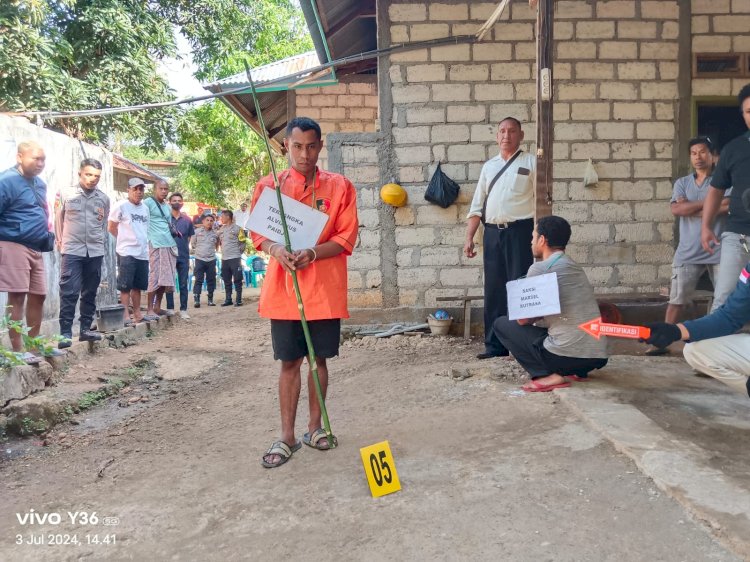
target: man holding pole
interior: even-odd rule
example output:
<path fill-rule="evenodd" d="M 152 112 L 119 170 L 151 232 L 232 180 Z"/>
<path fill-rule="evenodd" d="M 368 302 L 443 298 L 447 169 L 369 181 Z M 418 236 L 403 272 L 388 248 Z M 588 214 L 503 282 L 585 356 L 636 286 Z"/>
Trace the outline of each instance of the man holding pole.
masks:
<path fill-rule="evenodd" d="M 295 420 L 301 385 L 301 366 L 308 353 L 298 304 L 289 276 L 296 273 L 308 326 L 314 348 L 322 398 L 325 399 L 328 380 L 327 359 L 338 355 L 341 318 L 348 318 L 347 299 L 347 272 L 346 257 L 352 253 L 358 230 L 355 189 L 351 182 L 341 175 L 319 170 L 316 165 L 323 144 L 320 126 L 313 119 L 298 117 L 289 122 L 284 143 L 288 153 L 290 168 L 279 175 L 280 190 L 285 195 L 328 215 L 328 219 L 316 244 L 306 249 L 288 252 L 283 244 L 274 242 L 255 232 L 252 237 L 255 248 L 271 255 L 259 303 L 260 316 L 271 319 L 271 334 L 275 359 L 281 360 L 279 391 L 282 430 L 280 440 L 273 443 L 263 457 L 262 465 L 269 469 L 283 465 L 302 444 L 295 438 Z M 319 450 L 326 450 L 333 447 L 321 425 L 321 407 L 313 387 L 313 373 L 308 373 L 309 412 L 308 432 L 303 435 L 304 444 Z M 275 179 L 270 174 L 259 181 L 253 194 L 252 209 L 265 189 L 273 189 Z"/>

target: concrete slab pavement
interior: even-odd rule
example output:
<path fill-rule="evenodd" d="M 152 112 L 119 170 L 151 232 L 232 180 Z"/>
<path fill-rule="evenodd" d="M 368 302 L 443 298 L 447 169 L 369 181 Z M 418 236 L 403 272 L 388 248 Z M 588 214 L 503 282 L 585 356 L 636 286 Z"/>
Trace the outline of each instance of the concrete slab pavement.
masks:
<path fill-rule="evenodd" d="M 604 370 L 595 372 L 591 382 L 573 384 L 571 388 L 554 391 L 589 424 L 612 442 L 616 449 L 630 457 L 659 487 L 679 501 L 690 513 L 710 526 L 715 535 L 742 557 L 750 559 L 750 451 L 750 399 L 735 393 L 719 382 L 696 374 L 680 357 L 648 357 L 614 356 Z"/>

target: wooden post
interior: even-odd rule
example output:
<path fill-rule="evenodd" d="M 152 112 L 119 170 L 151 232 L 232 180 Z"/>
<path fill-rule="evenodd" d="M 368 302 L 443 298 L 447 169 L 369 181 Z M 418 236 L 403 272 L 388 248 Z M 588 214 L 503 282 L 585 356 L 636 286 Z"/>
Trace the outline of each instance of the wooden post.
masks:
<path fill-rule="evenodd" d="M 536 105 L 537 121 L 537 163 L 535 219 L 550 215 L 552 211 L 552 189 L 553 177 L 552 173 L 553 155 L 552 145 L 553 135 L 553 78 L 552 74 L 554 41 L 553 40 L 554 0 L 538 0 L 537 35 L 537 101 Z"/>

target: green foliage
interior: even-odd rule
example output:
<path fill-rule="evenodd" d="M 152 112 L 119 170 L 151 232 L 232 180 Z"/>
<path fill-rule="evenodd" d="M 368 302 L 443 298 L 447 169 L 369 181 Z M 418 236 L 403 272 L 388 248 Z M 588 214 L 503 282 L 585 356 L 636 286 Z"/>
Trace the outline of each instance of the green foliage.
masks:
<path fill-rule="evenodd" d="M 312 42 L 308 35 L 303 16 L 296 0 L 202 0 L 198 3 L 179 0 L 0 0 L 0 107 L 2 111 L 91 109 L 165 101 L 173 98 L 165 79 L 157 72 L 157 61 L 175 54 L 175 30 L 186 37 L 191 47 L 198 80 L 210 81 L 243 71 L 245 60 L 253 68 L 312 49 Z M 127 158 L 176 159 L 164 154 L 164 148 L 174 141 L 183 151 L 178 184 L 191 198 L 218 206 L 235 205 L 248 196 L 258 178 L 269 171 L 268 158 L 260 138 L 218 100 L 190 109 L 166 108 L 113 115 L 54 121 L 45 124 L 81 139 L 104 144 L 114 138 L 123 139 Z M 140 149 L 132 146 L 132 140 L 140 144 Z"/>
<path fill-rule="evenodd" d="M 9 315 L 6 314 L 0 318 L 0 338 L 11 330 L 21 334 L 27 333 L 28 329 L 23 324 L 23 322 L 19 321 L 11 320 Z M 6 368 L 26 364 L 23 360 L 19 359 L 15 352 L 6 348 L 0 343 L 0 368 Z"/>
<path fill-rule="evenodd" d="M 184 151 L 177 177 L 181 189 L 193 199 L 220 207 L 233 207 L 249 197 L 257 179 L 270 172 L 270 163 L 262 139 L 221 102 L 216 100 L 189 111 L 178 128 L 178 143 Z M 307 32 L 301 10 L 290 0 L 246 0 L 237 3 L 239 9 L 232 15 L 222 14 L 220 18 L 238 18 L 233 26 L 226 20 L 219 26 L 233 30 L 216 42 L 195 41 L 205 33 L 202 22 L 195 22 L 196 34 L 185 33 L 196 49 L 193 55 L 199 69 L 197 76 L 203 79 L 224 77 L 244 71 L 244 60 L 252 67 L 261 66 L 312 49 L 312 42 Z M 279 156 L 276 166 L 283 167 L 285 160 Z"/>
<path fill-rule="evenodd" d="M 263 65 L 311 49 L 313 44 L 308 36 L 304 18 L 297 2 L 290 0 L 204 0 L 190 5 L 183 0 L 160 0 L 159 4 L 164 15 L 178 26 L 191 45 L 193 61 L 199 69 L 195 77 L 204 81 L 225 77 L 243 70 L 243 59 L 252 67 Z"/>
<path fill-rule="evenodd" d="M 6 111 L 37 110 L 77 110 L 165 101 L 172 98 L 166 80 L 158 74 L 156 64 L 158 60 L 175 52 L 172 24 L 145 0 L 39 0 L 32 2 L 20 0 L 0 2 L 0 108 Z M 76 137 L 104 143 L 112 132 L 120 132 L 132 138 L 140 138 L 146 147 L 162 147 L 173 136 L 178 110 L 171 109 L 121 114 L 114 116 L 55 121 L 47 125 Z"/>
<path fill-rule="evenodd" d="M 186 37 L 194 51 L 193 56 L 199 70 L 197 77 L 204 80 L 225 76 L 242 69 L 242 61 L 246 56 L 254 67 L 307 49 L 310 42 L 300 43 L 305 33 L 304 20 L 291 0 L 202 0 L 198 3 L 178 0 L 5 0 L 0 3 L 0 111 L 52 110 L 74 110 L 136 105 L 174 99 L 167 83 L 157 70 L 158 60 L 175 55 L 175 29 Z M 137 139 L 146 149 L 162 149 L 175 138 L 177 123 L 182 110 L 175 108 L 162 109 L 88 118 L 57 120 L 46 125 L 81 139 L 105 144 L 114 133 L 126 139 Z"/>
<path fill-rule="evenodd" d="M 44 356 L 50 356 L 55 343 L 62 339 L 60 335 L 46 336 L 28 336 L 29 329 L 21 320 L 12 320 L 7 313 L 0 318 L 0 336 L 6 334 L 11 331 L 21 334 L 24 346 L 28 351 L 36 350 Z M 25 365 L 24 361 L 18 358 L 16 353 L 0 344 L 0 368 L 5 368 L 14 366 Z"/>
<path fill-rule="evenodd" d="M 249 196 L 256 180 L 270 171 L 270 164 L 261 137 L 255 133 L 222 103 L 214 102 L 191 111 L 182 122 L 179 131 L 180 139 L 184 152 L 177 176 L 181 188 L 193 199 L 215 206 L 224 207 L 237 205 Z"/>
<path fill-rule="evenodd" d="M 80 411 L 84 411 L 91 408 L 102 401 L 107 398 L 110 394 L 105 388 L 97 391 L 89 391 L 84 393 L 78 400 L 77 406 Z"/>
<path fill-rule="evenodd" d="M 47 420 L 43 419 L 34 419 L 30 417 L 24 417 L 21 422 L 21 434 L 25 436 L 37 434 L 42 434 L 47 432 L 49 428 L 49 424 Z"/>

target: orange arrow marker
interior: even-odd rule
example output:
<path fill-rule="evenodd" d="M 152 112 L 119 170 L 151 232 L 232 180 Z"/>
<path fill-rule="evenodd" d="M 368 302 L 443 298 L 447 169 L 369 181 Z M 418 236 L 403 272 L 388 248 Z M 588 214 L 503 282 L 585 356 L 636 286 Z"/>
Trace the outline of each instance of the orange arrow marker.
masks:
<path fill-rule="evenodd" d="M 637 339 L 648 339 L 650 336 L 650 329 L 645 327 L 639 326 L 605 323 L 601 322 L 601 318 L 597 318 L 579 325 L 579 328 L 597 339 L 603 336 Z"/>

